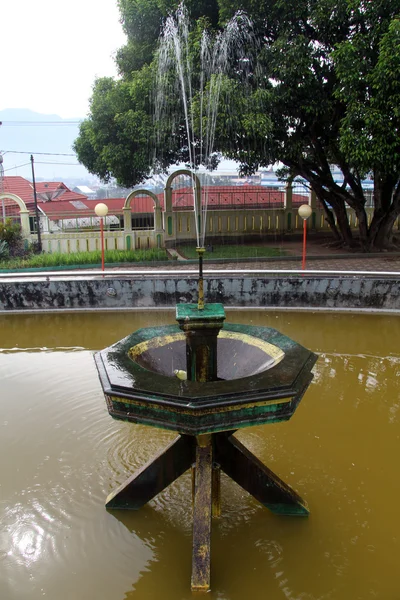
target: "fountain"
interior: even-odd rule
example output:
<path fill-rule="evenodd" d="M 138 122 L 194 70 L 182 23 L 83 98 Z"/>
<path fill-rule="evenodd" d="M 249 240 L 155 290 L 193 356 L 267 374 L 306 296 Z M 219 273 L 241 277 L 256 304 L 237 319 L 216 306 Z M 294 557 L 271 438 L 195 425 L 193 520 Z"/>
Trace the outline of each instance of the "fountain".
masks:
<path fill-rule="evenodd" d="M 193 499 L 193 544 L 191 588 L 195 591 L 210 589 L 210 551 L 211 517 L 220 515 L 220 474 L 221 470 L 275 514 L 284 515 L 308 516 L 307 505 L 295 491 L 264 465 L 234 436 L 235 431 L 248 426 L 280 422 L 291 418 L 313 377 L 311 371 L 317 356 L 273 328 L 224 323 L 225 313 L 222 304 L 204 304 L 200 251 L 199 295 L 197 304 L 178 304 L 176 308 L 177 325 L 140 329 L 94 356 L 110 415 L 114 418 L 175 431 L 179 436 L 153 459 L 141 468 L 107 498 L 106 507 L 110 509 L 139 509 L 191 467 L 194 472 Z"/>
<path fill-rule="evenodd" d="M 206 304 L 204 298 L 203 265 L 207 200 L 202 198 L 199 180 L 189 171 L 183 171 L 195 182 L 194 205 L 199 263 L 197 304 L 178 304 L 176 308 L 176 325 L 140 329 L 94 356 L 110 415 L 114 418 L 178 432 L 177 438 L 110 495 L 105 503 L 108 509 L 139 509 L 189 469 L 193 468 L 193 538 L 191 587 L 193 591 L 208 591 L 210 587 L 210 541 L 212 516 L 220 516 L 220 475 L 222 471 L 274 513 L 280 515 L 307 516 L 307 505 L 295 491 L 258 460 L 234 435 L 236 430 L 249 426 L 280 422 L 291 418 L 311 381 L 316 355 L 274 329 L 225 323 L 225 312 L 222 304 Z M 195 135 L 190 64 L 187 46 L 188 38 L 187 17 L 180 8 L 177 22 L 171 17 L 167 21 L 160 53 L 160 85 L 166 79 L 164 68 L 170 64 L 172 51 L 184 110 L 190 164 L 194 167 L 201 162 L 208 166 L 211 159 L 221 77 L 228 60 L 228 50 L 238 31 L 237 24 L 227 28 L 227 38 L 219 37 L 212 45 L 206 36 L 202 40 L 201 65 L 208 65 L 209 89 L 205 118 L 208 128 L 204 135 L 202 129 L 203 93 L 206 85 L 203 70 L 200 79 L 200 132 Z M 162 93 L 158 105 L 162 105 Z"/>

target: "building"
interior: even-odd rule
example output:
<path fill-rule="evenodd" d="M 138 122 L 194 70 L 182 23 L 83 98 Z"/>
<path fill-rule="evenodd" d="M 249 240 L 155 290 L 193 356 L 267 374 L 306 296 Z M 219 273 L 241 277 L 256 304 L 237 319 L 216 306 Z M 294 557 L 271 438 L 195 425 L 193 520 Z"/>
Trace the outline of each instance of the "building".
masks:
<path fill-rule="evenodd" d="M 150 190 L 136 189 L 128 194 L 126 198 L 109 198 L 102 200 L 108 207 L 108 213 L 104 220 L 106 249 L 124 250 L 155 247 L 173 247 L 182 243 L 200 243 L 204 236 L 211 243 L 245 240 L 262 240 L 269 236 L 274 237 L 303 230 L 303 222 L 297 211 L 300 205 L 308 203 L 313 211 L 306 227 L 313 230 L 330 230 L 325 211 L 314 193 L 302 182 L 294 182 L 283 187 L 272 172 L 268 172 L 261 185 L 215 185 L 201 186 L 198 176 L 184 169 L 172 173 L 165 183 L 164 191 L 157 194 Z M 99 200 L 90 198 L 69 188 L 61 182 L 39 182 L 37 186 L 37 204 L 42 242 L 44 252 L 61 252 L 90 251 L 99 249 L 100 218 L 95 215 L 95 207 Z M 37 227 L 32 183 L 21 177 L 5 177 L 0 198 L 3 218 L 9 216 L 21 220 L 23 235 L 26 239 L 32 241 L 36 239 Z M 348 208 L 349 226 L 355 228 L 359 225 L 355 212 Z M 400 217 L 394 226 L 400 228 Z M 198 209 L 196 218 L 194 210 L 195 202 Z M 371 219 L 370 208 L 367 219 Z"/>
<path fill-rule="evenodd" d="M 89 199 L 95 199 L 98 193 L 87 186 L 75 186 L 72 191 L 81 194 L 85 196 Z"/>

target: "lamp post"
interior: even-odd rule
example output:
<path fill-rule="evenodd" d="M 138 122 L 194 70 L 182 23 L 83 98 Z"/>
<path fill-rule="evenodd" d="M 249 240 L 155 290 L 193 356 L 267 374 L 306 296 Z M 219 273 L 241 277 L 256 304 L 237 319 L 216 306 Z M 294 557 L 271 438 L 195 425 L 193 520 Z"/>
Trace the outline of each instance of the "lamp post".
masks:
<path fill-rule="evenodd" d="M 34 196 L 34 200 L 35 212 L 37 227 L 37 233 L 38 251 L 42 253 L 42 245 L 41 236 L 40 223 L 38 206 L 37 201 L 37 197 L 35 177 L 34 164 L 34 159 L 33 155 L 30 156 L 32 175 L 32 180 Z"/>
<path fill-rule="evenodd" d="M 302 264 L 302 270 L 306 269 L 305 268 L 306 262 L 306 245 L 307 223 L 307 219 L 311 216 L 312 212 L 312 207 L 307 204 L 303 204 L 298 208 L 298 212 L 299 216 L 303 219 L 303 241 Z"/>
<path fill-rule="evenodd" d="M 98 203 L 95 207 L 95 211 L 96 215 L 100 218 L 100 226 L 101 248 L 102 270 L 103 272 L 104 270 L 104 230 L 103 221 L 108 212 L 108 208 L 106 204 L 102 203 Z"/>

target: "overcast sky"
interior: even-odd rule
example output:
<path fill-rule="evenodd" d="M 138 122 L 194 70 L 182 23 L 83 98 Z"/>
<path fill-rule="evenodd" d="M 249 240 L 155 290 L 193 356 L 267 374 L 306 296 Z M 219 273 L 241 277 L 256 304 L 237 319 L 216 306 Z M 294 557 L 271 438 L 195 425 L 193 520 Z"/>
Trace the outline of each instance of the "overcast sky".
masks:
<path fill-rule="evenodd" d="M 126 42 L 119 19 L 117 0 L 71 0 L 60 2 L 53 0 L 10 0 L 1 2 L 0 20 L 1 54 L 0 110 L 8 108 L 27 108 L 44 114 L 56 114 L 64 118 L 83 117 L 88 113 L 88 102 L 95 77 L 116 75 L 113 53 Z"/>

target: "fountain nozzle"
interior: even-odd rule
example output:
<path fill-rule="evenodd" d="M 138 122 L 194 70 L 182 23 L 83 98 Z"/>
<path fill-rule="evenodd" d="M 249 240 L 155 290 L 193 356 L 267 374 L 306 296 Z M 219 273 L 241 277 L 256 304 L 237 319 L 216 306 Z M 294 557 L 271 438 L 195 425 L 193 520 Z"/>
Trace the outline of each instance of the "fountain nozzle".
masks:
<path fill-rule="evenodd" d="M 199 261 L 199 267 L 198 290 L 198 310 L 204 310 L 204 295 L 203 272 L 203 256 L 205 252 L 205 247 L 196 247 L 196 252 L 198 253 Z"/>

